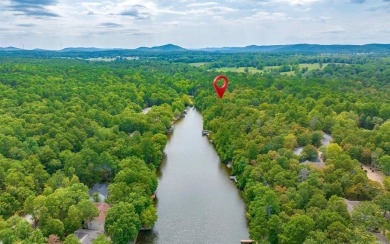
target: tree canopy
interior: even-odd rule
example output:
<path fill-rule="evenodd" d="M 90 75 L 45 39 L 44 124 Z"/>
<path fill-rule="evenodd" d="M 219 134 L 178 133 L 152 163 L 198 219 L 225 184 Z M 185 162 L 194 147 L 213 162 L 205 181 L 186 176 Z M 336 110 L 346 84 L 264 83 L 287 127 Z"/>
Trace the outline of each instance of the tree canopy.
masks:
<path fill-rule="evenodd" d="M 98 182 L 109 182 L 107 202 L 114 205 L 107 214 L 106 231 L 111 237 L 113 243 L 122 243 L 132 239 L 140 227 L 152 227 L 158 217 L 151 196 L 157 187 L 156 171 L 164 155 L 163 150 L 168 139 L 166 132 L 175 116 L 179 115 L 186 105 L 194 104 L 203 114 L 205 128 L 223 162 L 232 162 L 232 170 L 245 197 L 251 238 L 266 243 L 340 243 L 344 242 L 369 243 L 374 240 L 369 231 L 377 231 L 387 220 L 381 218 L 389 209 L 386 201 L 390 187 L 389 175 L 384 180 L 384 188 L 367 178 L 361 164 L 381 169 L 386 175 L 390 174 L 390 88 L 388 80 L 390 72 L 388 57 L 380 55 L 238 54 L 194 54 L 189 52 L 158 54 L 154 57 L 140 55 L 140 59 L 109 62 L 94 62 L 78 59 L 0 58 L 0 216 L 0 239 L 5 243 L 24 241 L 28 243 L 40 243 L 46 238 L 74 243 L 73 232 L 98 214 L 89 199 L 88 188 Z M 257 68 L 260 72 L 226 72 L 230 82 L 223 99 L 218 99 L 210 83 L 221 67 L 244 67 Z M 344 199 L 365 201 L 349 215 Z M 21 216 L 30 215 L 38 229 L 33 229 Z M 333 138 L 329 145 L 324 145 L 325 133 Z M 187 63 L 206 62 L 202 67 L 194 67 Z M 300 156 L 293 153 L 296 147 L 304 147 Z M 110 243 L 105 238 L 100 237 L 95 243 Z M 319 68 L 307 68 L 319 63 Z"/>

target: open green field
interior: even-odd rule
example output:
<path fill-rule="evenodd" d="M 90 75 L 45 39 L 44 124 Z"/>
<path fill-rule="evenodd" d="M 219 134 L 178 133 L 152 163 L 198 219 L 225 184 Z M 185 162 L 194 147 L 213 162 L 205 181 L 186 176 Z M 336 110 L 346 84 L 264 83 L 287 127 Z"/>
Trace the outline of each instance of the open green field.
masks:
<path fill-rule="evenodd" d="M 319 63 L 316 63 L 312 64 L 299 64 L 299 67 L 300 69 L 305 68 L 307 67 L 309 70 L 320 69 L 320 67 Z M 325 63 L 322 65 L 322 69 L 326 67 L 328 64 L 329 63 Z"/>
<path fill-rule="evenodd" d="M 284 75 L 288 75 L 288 76 L 296 74 L 295 73 L 295 71 L 289 71 L 287 72 L 281 72 L 280 74 Z"/>
<path fill-rule="evenodd" d="M 278 69 L 282 66 L 266 66 L 265 65 L 264 70 L 267 71 L 274 69 Z"/>
<path fill-rule="evenodd" d="M 218 72 L 245 72 L 245 67 L 231 68 L 233 67 L 224 67 L 220 68 L 215 68 L 214 70 Z M 263 73 L 263 71 L 269 71 L 273 70 L 278 69 L 282 66 L 265 66 L 263 70 L 260 70 L 256 68 L 250 67 L 248 67 L 248 71 L 251 73 Z M 299 64 L 299 69 L 305 68 L 307 67 L 309 71 L 311 70 L 320 69 L 320 67 L 319 63 L 316 63 L 312 64 Z M 294 71 L 290 71 L 288 72 L 281 72 L 281 74 L 290 75 L 294 75 L 295 73 Z M 190 64 L 190 65 L 198 67 L 204 64 L 205 63 L 194 63 Z M 326 63 L 324 64 L 323 64 L 322 68 L 325 68 L 328 64 Z"/>
<path fill-rule="evenodd" d="M 188 64 L 195 67 L 199 67 L 203 66 L 209 62 L 199 62 L 197 63 L 190 63 Z"/>
<path fill-rule="evenodd" d="M 218 68 L 214 69 L 215 71 L 220 72 L 243 72 L 241 73 L 245 72 L 245 69 L 246 67 L 233 68 L 229 67 L 221 67 L 223 68 Z M 248 72 L 253 73 L 262 73 L 262 70 L 256 69 L 258 68 L 248 67 Z"/>
<path fill-rule="evenodd" d="M 306 66 L 309 70 L 320 69 L 320 67 L 319 63 L 315 63 L 313 64 L 299 64 L 299 69 L 306 68 Z M 265 68 L 264 66 L 264 70 L 268 70 L 277 69 L 281 67 L 282 66 L 266 66 Z M 322 66 L 322 68 L 325 68 L 328 64 L 329 63 L 324 63 Z M 282 72 L 285 73 L 290 73 L 288 72 Z"/>

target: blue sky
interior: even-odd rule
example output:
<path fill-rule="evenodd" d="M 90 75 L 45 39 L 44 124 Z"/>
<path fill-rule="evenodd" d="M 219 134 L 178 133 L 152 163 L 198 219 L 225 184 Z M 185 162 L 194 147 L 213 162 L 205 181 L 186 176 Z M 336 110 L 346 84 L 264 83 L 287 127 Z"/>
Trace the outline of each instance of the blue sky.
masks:
<path fill-rule="evenodd" d="M 327 44 L 347 44 L 390 43 L 390 0 L 242 0 L 238 1 L 228 0 L 218 1 L 168 0 L 0 0 L 0 46 L 14 46 L 29 49 L 37 48 L 54 49 L 69 47 L 134 48 L 141 46 L 152 46 L 172 43 L 187 48 L 260 45 L 306 43 Z"/>

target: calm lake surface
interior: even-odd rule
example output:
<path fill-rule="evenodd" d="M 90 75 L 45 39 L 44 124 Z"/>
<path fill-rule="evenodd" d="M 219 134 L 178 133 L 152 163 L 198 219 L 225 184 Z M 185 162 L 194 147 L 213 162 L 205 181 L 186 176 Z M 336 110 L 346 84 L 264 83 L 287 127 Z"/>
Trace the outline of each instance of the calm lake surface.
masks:
<path fill-rule="evenodd" d="M 141 231 L 136 243 L 227 243 L 240 243 L 240 240 L 249 238 L 247 223 L 245 216 L 245 205 L 239 191 L 236 187 L 234 182 L 229 179 L 229 170 L 225 165 L 220 163 L 219 157 L 206 136 L 202 136 L 203 123 L 201 114 L 191 107 L 185 118 L 175 124 L 174 132 L 165 148 L 166 160 L 161 166 L 159 174 L 159 185 L 157 191 L 157 211 L 159 217 L 152 231 Z"/>

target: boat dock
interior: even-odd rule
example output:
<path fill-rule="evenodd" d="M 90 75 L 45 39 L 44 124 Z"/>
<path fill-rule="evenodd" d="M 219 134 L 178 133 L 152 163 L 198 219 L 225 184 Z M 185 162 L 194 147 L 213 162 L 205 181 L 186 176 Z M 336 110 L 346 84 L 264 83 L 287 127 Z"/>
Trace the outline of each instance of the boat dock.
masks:
<path fill-rule="evenodd" d="M 231 181 L 232 180 L 236 182 L 237 184 L 237 180 L 236 176 L 231 176 L 229 177 Z"/>

